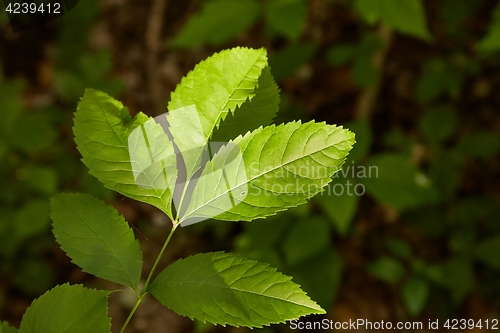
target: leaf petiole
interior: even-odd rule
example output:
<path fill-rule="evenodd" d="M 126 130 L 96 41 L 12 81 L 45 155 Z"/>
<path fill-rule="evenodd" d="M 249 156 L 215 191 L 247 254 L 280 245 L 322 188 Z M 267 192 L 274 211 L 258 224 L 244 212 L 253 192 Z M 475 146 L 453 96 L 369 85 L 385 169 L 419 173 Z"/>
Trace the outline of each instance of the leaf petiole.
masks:
<path fill-rule="evenodd" d="M 167 246 L 175 231 L 179 224 L 178 221 L 173 221 L 173 226 L 160 252 L 157 257 L 153 266 L 148 276 L 143 288 L 143 292 L 139 295 L 135 304 L 123 325 L 119 333 L 123 333 L 128 324 L 142 301 L 147 294 L 147 289 L 151 281 L 153 275 L 162 257 Z"/>

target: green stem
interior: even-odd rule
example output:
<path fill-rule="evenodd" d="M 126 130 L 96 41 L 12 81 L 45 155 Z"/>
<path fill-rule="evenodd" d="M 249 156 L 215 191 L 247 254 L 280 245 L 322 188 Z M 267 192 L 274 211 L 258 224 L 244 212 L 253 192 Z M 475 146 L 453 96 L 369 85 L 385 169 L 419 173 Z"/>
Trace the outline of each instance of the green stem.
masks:
<path fill-rule="evenodd" d="M 143 294 L 147 293 L 147 289 L 151 280 L 152 277 L 157 267 L 170 240 L 172 236 L 179 224 L 177 221 L 173 221 L 173 226 L 157 258 L 151 270 L 143 288 Z"/>
<path fill-rule="evenodd" d="M 123 333 L 125 329 L 130 321 L 135 312 L 142 301 L 145 295 L 145 293 L 141 295 L 140 295 L 137 300 L 134 306 L 126 320 L 120 331 L 120 333 Z"/>
<path fill-rule="evenodd" d="M 160 261 L 169 242 L 174 232 L 179 224 L 177 221 L 173 221 L 173 226 L 160 252 L 156 259 L 156 260 L 148 276 L 144 286 L 142 294 L 138 297 L 136 302 L 120 331 L 120 333 L 124 332 L 127 326 L 137 309 L 140 304 L 147 293 L 147 289 L 151 281 L 153 275 Z"/>

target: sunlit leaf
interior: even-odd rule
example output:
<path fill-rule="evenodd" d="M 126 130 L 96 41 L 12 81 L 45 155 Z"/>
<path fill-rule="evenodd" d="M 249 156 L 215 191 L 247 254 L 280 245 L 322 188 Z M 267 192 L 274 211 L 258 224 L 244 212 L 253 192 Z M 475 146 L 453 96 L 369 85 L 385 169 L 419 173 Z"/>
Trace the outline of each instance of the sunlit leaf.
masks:
<path fill-rule="evenodd" d="M 246 101 L 254 97 L 259 78 L 263 69 L 267 66 L 267 58 L 265 49 L 232 48 L 216 54 L 198 64 L 195 68 L 182 79 L 171 96 L 171 100 L 168 105 L 168 110 L 174 110 L 194 105 L 198 113 L 201 125 L 206 141 L 211 138 L 213 132 L 220 122 L 225 119 L 229 112 L 233 112 Z"/>
<path fill-rule="evenodd" d="M 311 121 L 307 123 L 291 122 L 284 125 L 264 127 L 239 137 L 221 149 L 205 167 L 193 191 L 192 198 L 180 221 L 211 217 L 223 220 L 251 220 L 268 216 L 303 203 L 309 198 L 320 192 L 331 180 L 331 176 L 339 170 L 354 142 L 354 134 L 344 128 Z"/>
<path fill-rule="evenodd" d="M 195 255 L 178 261 L 168 267 L 157 277 L 148 290 L 163 304 L 179 314 L 206 322 L 225 325 L 253 327 L 260 327 L 274 323 L 280 323 L 309 314 L 325 313 L 325 311 L 310 299 L 291 278 L 280 273 L 266 264 L 228 253 L 216 252 Z"/>
<path fill-rule="evenodd" d="M 172 192 L 168 186 L 176 175 L 174 152 L 173 146 L 161 126 L 140 112 L 133 120 L 127 109 L 120 103 L 104 93 L 88 89 L 79 104 L 75 117 L 73 130 L 78 149 L 83 157 L 82 161 L 87 165 L 91 174 L 98 178 L 106 187 L 134 199 L 151 204 L 162 210 L 168 217 L 173 218 L 171 208 Z M 129 136 L 136 128 L 135 135 Z M 169 165 L 168 170 L 169 174 L 164 173 Z"/>

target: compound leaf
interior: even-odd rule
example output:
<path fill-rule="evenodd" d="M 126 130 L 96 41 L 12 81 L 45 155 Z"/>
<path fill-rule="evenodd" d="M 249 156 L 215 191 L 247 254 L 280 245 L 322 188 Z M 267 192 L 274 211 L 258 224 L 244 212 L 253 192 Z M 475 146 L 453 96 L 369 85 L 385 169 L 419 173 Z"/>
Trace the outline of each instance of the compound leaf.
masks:
<path fill-rule="evenodd" d="M 91 174 L 100 180 L 108 188 L 136 200 L 145 202 L 155 206 L 172 218 L 171 206 L 172 198 L 172 192 L 168 186 L 176 176 L 173 145 L 161 125 L 140 112 L 133 120 L 127 109 L 123 105 L 106 94 L 88 88 L 78 106 L 75 116 L 73 129 L 78 149 L 83 157 L 82 161 L 89 169 Z M 171 167 L 165 169 L 165 164 Z M 164 174 L 167 169 L 170 174 Z"/>
<path fill-rule="evenodd" d="M 303 203 L 320 191 L 331 181 L 331 176 L 339 170 L 354 142 L 354 133 L 340 127 L 312 121 L 307 123 L 293 122 L 277 126 L 273 125 L 255 130 L 237 138 L 219 150 L 205 166 L 195 187 L 188 206 L 180 221 L 203 219 L 210 217 L 222 220 L 243 220 L 247 221 L 268 216 Z"/>
<path fill-rule="evenodd" d="M 191 16 L 189 20 L 169 44 L 174 47 L 187 48 L 205 45 L 219 45 L 232 39 L 253 25 L 257 19 L 260 11 L 260 6 L 258 2 L 254 0 L 241 0 L 237 1 L 231 0 L 214 0 L 204 2 L 201 10 L 197 13 Z"/>
<path fill-rule="evenodd" d="M 110 292 L 90 289 L 84 287 L 80 285 L 73 285 L 65 284 L 55 287 L 44 294 L 32 303 L 23 316 L 20 327 L 20 333 L 35 333 L 58 332 L 85 333 L 91 332 L 96 333 L 110 333 L 111 322 L 108 316 L 107 299 Z"/>
<path fill-rule="evenodd" d="M 310 299 L 291 278 L 278 272 L 267 264 L 241 257 L 230 253 L 216 252 L 195 255 L 178 261 L 166 268 L 155 280 L 148 290 L 163 304 L 179 314 L 210 323 L 235 326 L 260 327 L 274 323 L 280 323 L 306 315 L 326 313 L 323 309 Z"/>
<path fill-rule="evenodd" d="M 261 72 L 267 65 L 267 58 L 265 49 L 251 49 L 238 47 L 220 52 L 201 62 L 189 73 L 184 77 L 171 96 L 171 100 L 168 105 L 168 110 L 175 110 L 192 105 L 196 107 L 203 132 L 206 142 L 210 139 L 215 128 L 221 121 L 225 119 L 229 112 L 235 112 L 236 108 L 255 96 L 255 92 Z"/>
<path fill-rule="evenodd" d="M 86 272 L 108 280 L 128 286 L 136 290 L 139 282 L 142 269 L 142 255 L 138 241 L 134 238 L 134 234 L 123 217 L 113 208 L 104 204 L 101 200 L 85 194 L 61 194 L 51 198 L 51 203 L 54 232 L 57 241 L 70 258 Z"/>

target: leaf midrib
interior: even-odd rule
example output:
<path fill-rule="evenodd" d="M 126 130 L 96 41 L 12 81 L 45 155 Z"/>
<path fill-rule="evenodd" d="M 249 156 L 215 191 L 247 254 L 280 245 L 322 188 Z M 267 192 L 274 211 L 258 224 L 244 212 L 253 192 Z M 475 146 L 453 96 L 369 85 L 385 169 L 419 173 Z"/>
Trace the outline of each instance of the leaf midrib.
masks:
<path fill-rule="evenodd" d="M 247 290 L 244 290 L 227 286 L 227 288 L 224 288 L 223 286 L 206 283 L 184 282 L 180 282 L 176 283 L 174 282 L 170 282 L 164 285 L 169 286 L 177 285 L 181 286 L 190 285 L 204 286 L 208 286 L 225 290 L 229 289 L 229 290 L 241 292 L 273 299 L 279 301 L 285 302 L 297 305 L 306 308 L 315 310 L 319 311 L 321 310 L 317 308 L 313 308 L 300 303 L 294 302 L 287 299 L 279 298 L 278 297 L 269 295 L 261 294 Z M 287 283 L 285 282 L 280 282 L 283 283 Z"/>
<path fill-rule="evenodd" d="M 264 175 L 274 171 L 287 165 L 309 156 L 317 153 L 321 151 L 335 146 L 336 145 L 332 143 L 332 144 L 323 148 L 309 153 L 298 158 L 292 160 L 288 162 L 275 167 L 271 169 L 265 169 L 269 171 L 257 175 L 253 177 L 246 180 L 246 182 L 241 183 L 232 187 L 218 195 L 213 198 L 189 213 L 190 214 L 185 216 L 180 220 L 182 221 L 186 220 L 190 216 L 194 214 L 197 211 L 206 206 L 210 203 L 238 187 L 247 183 L 249 183 L 257 178 L 264 176 Z M 284 151 L 286 151 L 289 142 L 287 142 Z M 328 136 L 329 136 L 333 133 L 329 133 Z M 295 131 L 301 127 L 299 126 Z M 212 161 L 208 161 L 207 164 L 211 162 Z M 311 138 L 309 136 L 308 140 Z"/>
<path fill-rule="evenodd" d="M 121 147 L 117 147 L 110 145 L 107 143 L 96 140 L 87 136 L 91 141 L 98 142 L 106 146 L 112 147 L 115 149 L 124 149 L 129 155 L 130 153 L 128 146 L 124 142 L 125 138 L 123 137 L 116 131 L 102 105 L 99 98 L 95 96 L 96 91 L 92 91 L 91 97 L 94 102 L 98 107 L 96 111 L 103 115 L 106 120 L 105 122 L 111 130 L 113 134 L 117 137 L 122 146 Z M 165 190 L 161 191 L 157 189 L 153 189 L 156 199 L 161 199 L 169 191 L 168 186 Z M 124 132 L 126 133 L 130 127 L 123 125 L 123 120 L 117 113 L 117 117 L 120 121 L 120 123 L 124 129 L 128 129 Z M 168 202 L 162 205 L 162 210 L 166 213 L 169 211 Z M 136 195 L 149 197 L 148 195 L 140 194 L 133 194 Z M 98 119 L 88 119 L 91 121 L 98 121 Z M 131 169 L 123 170 L 124 171 L 131 172 Z M 130 161 L 118 161 L 121 162 L 126 162 L 130 163 Z M 121 183 L 114 182 L 118 184 L 122 184 Z M 114 107 L 118 108 L 115 104 Z M 169 216 L 172 214 L 166 214 Z M 124 184 L 127 185 L 132 185 L 130 184 Z M 132 120 L 131 124 L 134 122 Z"/>

